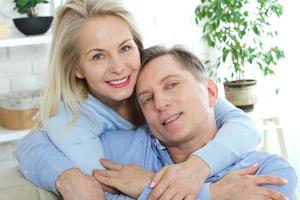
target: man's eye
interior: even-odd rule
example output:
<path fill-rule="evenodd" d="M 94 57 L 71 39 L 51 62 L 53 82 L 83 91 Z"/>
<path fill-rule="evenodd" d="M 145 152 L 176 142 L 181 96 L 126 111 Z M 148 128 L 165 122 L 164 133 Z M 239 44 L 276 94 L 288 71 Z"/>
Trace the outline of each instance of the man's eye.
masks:
<path fill-rule="evenodd" d="M 152 99 L 152 97 L 149 97 L 143 100 L 143 105 L 145 105 L 149 103 L 150 103 L 150 102 Z"/>
<path fill-rule="evenodd" d="M 172 82 L 174 83 L 171 83 L 167 85 L 167 89 L 171 89 L 175 87 L 178 83 L 176 82 Z"/>
<path fill-rule="evenodd" d="M 125 47 L 124 45 L 121 49 L 122 52 L 128 52 L 131 48 L 131 46 L 127 45 Z"/>
<path fill-rule="evenodd" d="M 103 59 L 104 57 L 104 55 L 100 53 L 95 54 L 92 58 L 92 59 L 96 61 L 99 60 Z"/>

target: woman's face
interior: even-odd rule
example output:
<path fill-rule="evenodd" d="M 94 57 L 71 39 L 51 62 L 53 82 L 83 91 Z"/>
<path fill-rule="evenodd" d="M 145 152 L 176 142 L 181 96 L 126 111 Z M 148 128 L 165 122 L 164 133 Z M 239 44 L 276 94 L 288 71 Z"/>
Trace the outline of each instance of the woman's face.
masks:
<path fill-rule="evenodd" d="M 76 70 L 76 78 L 86 79 L 90 92 L 106 104 L 111 106 L 121 101 L 126 99 L 132 95 L 140 67 L 140 55 L 137 47 L 134 41 L 128 25 L 125 21 L 115 16 L 102 16 L 89 19 L 87 21 L 79 30 L 78 35 L 79 39 L 80 63 Z"/>

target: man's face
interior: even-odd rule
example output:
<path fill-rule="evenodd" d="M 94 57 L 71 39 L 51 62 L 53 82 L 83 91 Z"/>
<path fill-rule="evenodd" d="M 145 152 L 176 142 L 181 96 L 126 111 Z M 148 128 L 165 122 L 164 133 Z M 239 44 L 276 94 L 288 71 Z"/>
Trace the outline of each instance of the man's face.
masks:
<path fill-rule="evenodd" d="M 215 105 L 216 99 L 214 95 L 216 91 L 215 85 L 210 80 L 199 81 L 178 61 L 171 55 L 163 55 L 152 60 L 147 64 L 145 65 L 138 78 L 136 90 L 138 99 L 140 105 L 146 120 L 154 136 L 159 139 L 162 143 L 168 147 L 176 146 L 184 143 L 199 137 L 201 130 L 207 126 L 209 120 L 214 120 L 213 109 L 211 108 Z"/>

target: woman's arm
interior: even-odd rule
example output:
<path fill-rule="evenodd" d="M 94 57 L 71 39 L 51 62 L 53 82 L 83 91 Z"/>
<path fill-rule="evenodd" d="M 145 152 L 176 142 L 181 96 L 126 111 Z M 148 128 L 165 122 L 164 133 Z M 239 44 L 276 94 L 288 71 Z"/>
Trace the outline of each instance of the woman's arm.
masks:
<path fill-rule="evenodd" d="M 20 141 L 15 150 L 15 155 L 19 162 L 19 167 L 23 175 L 37 186 L 57 193 L 55 185 L 55 182 L 62 173 L 67 170 L 75 167 L 75 164 L 61 153 L 51 142 L 48 137 L 46 133 L 42 131 L 37 131 L 27 136 Z"/>
<path fill-rule="evenodd" d="M 82 111 L 79 113 L 79 117 L 75 122 L 71 123 L 70 122 L 73 118 L 72 114 L 68 112 L 66 107 L 61 103 L 58 113 L 52 118 L 48 119 L 46 128 L 47 134 L 50 139 L 55 146 L 67 157 L 74 162 L 77 168 L 78 168 L 87 175 L 91 175 L 92 169 L 97 168 L 103 169 L 99 162 L 99 158 L 104 158 L 104 152 L 102 144 L 98 136 L 104 131 L 105 127 L 105 119 L 103 119 L 103 116 L 99 115 L 96 122 L 96 117 L 93 113 L 89 113 L 89 110 Z M 90 105 L 82 105 L 87 107 Z"/>
<path fill-rule="evenodd" d="M 107 106 L 103 104 L 97 99 L 91 95 L 87 99 L 79 104 L 80 111 L 78 119 L 74 122 L 72 122 L 73 114 L 64 103 L 60 103 L 59 109 L 55 116 L 49 119 L 46 126 L 47 133 L 50 139 L 59 150 L 75 163 L 78 168 L 87 175 L 91 175 L 92 170 L 96 168 L 99 169 L 103 169 L 102 165 L 99 163 L 99 159 L 105 157 L 102 143 L 98 136 L 110 130 L 130 130 L 135 127 L 129 122 L 124 119 Z"/>
<path fill-rule="evenodd" d="M 210 175 L 213 175 L 231 164 L 241 155 L 250 151 L 260 143 L 261 139 L 261 135 L 260 135 L 251 119 L 241 110 L 237 108 L 230 103 L 224 98 L 219 98 L 217 104 L 215 108 L 215 116 L 218 129 L 217 133 L 214 139 L 210 141 L 207 145 L 192 154 L 199 157 L 208 165 L 210 171 Z"/>
<path fill-rule="evenodd" d="M 59 192 L 65 199 L 75 199 L 71 197 L 85 199 L 103 199 L 103 193 L 100 185 L 90 176 L 85 175 L 79 170 L 75 168 L 75 164 L 57 149 L 49 139 L 46 133 L 42 131 L 38 131 L 24 138 L 16 147 L 15 154 L 20 164 L 20 170 L 24 176 L 38 187 L 55 192 L 58 196 Z"/>

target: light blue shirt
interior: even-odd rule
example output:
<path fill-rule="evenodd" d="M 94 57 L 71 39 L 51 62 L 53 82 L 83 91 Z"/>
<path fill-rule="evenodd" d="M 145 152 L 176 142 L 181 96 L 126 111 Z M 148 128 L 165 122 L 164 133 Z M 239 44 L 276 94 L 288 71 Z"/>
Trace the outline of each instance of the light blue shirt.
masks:
<path fill-rule="evenodd" d="M 173 163 L 166 148 L 159 143 L 159 141 L 149 134 L 149 130 L 144 126 L 136 131 L 124 131 L 118 130 L 107 132 L 101 135 L 101 138 L 107 159 L 122 164 L 136 164 L 149 170 L 155 172 L 159 171 L 162 167 Z M 280 187 L 278 186 L 265 185 L 265 187 L 273 188 L 273 189 L 286 195 L 290 200 L 294 199 L 297 180 L 295 172 L 286 160 L 278 156 L 260 152 L 251 152 L 242 155 L 232 164 L 224 168 L 214 175 L 208 178 L 198 194 L 197 199 L 202 200 L 210 200 L 209 186 L 223 177 L 228 173 L 233 170 L 241 169 L 252 165 L 255 163 L 259 163 L 260 167 L 256 174 L 259 175 L 271 175 L 286 178 L 289 182 L 285 185 Z M 49 154 L 56 154 L 55 149 L 53 148 L 48 148 L 50 142 L 47 135 L 43 131 L 36 133 L 26 141 L 44 152 L 50 151 Z M 47 173 L 47 169 L 42 170 L 37 168 L 45 166 L 43 162 L 49 162 L 53 161 L 50 157 L 50 160 L 43 160 L 38 163 L 38 166 L 32 165 L 34 169 L 29 171 L 39 171 L 42 175 L 43 178 Z M 123 195 L 115 195 L 106 193 L 106 199 L 117 200 L 124 200 L 131 199 L 130 197 Z M 152 190 L 147 186 L 139 197 L 140 200 L 147 200 Z M 47 180 L 38 180 L 35 176 L 40 174 L 33 175 L 26 173 L 27 177 L 33 176 L 33 180 L 36 184 Z M 47 178 L 51 178 L 49 174 Z"/>
<path fill-rule="evenodd" d="M 45 133 L 39 132 L 23 139 L 16 148 L 16 155 L 20 163 L 20 168 L 25 177 L 40 187 L 56 192 L 55 185 L 56 178 L 68 168 L 76 167 L 89 174 L 93 168 L 102 168 L 98 161 L 102 156 L 104 158 L 103 143 L 98 137 L 112 130 L 131 130 L 135 127 L 116 113 L 110 108 L 103 104 L 90 94 L 88 99 L 80 105 L 82 113 L 75 125 L 65 129 L 66 119 L 72 119 L 67 114 L 66 110 L 62 104 L 57 115 L 48 122 L 48 131 L 58 134 L 48 134 L 54 142 L 58 149 L 51 143 L 47 137 L 38 136 Z M 225 99 L 219 99 L 215 109 L 215 113 L 218 130 L 216 137 L 205 146 L 194 153 L 194 155 L 201 157 L 207 164 L 210 168 L 212 176 L 224 168 L 230 165 L 241 155 L 252 150 L 260 141 L 260 136 L 252 122 L 242 111 L 236 108 Z"/>
<path fill-rule="evenodd" d="M 101 139 L 104 145 L 105 153 L 108 159 L 121 164 L 128 164 L 133 163 L 152 171 L 156 172 L 166 165 L 173 164 L 166 148 L 160 144 L 158 140 L 151 136 L 150 131 L 146 128 L 139 128 L 134 135 L 131 131 L 113 131 L 108 134 L 102 134 Z M 241 155 L 234 163 L 227 167 L 226 167 L 214 175 L 209 177 L 200 191 L 199 191 L 197 199 L 210 200 L 209 185 L 219 180 L 231 171 L 245 168 L 259 162 L 260 167 L 256 174 L 257 175 L 270 175 L 285 178 L 288 180 L 288 184 L 281 186 L 277 186 L 265 185 L 265 187 L 273 188 L 275 190 L 286 195 L 291 200 L 295 198 L 295 190 L 297 182 L 297 178 L 294 170 L 286 160 L 276 155 L 272 155 L 262 152 L 252 152 Z M 146 187 L 138 199 L 144 200 L 148 199 L 151 192 L 150 188 Z M 123 199 L 128 197 L 117 195 L 106 194 L 106 199 Z"/>

